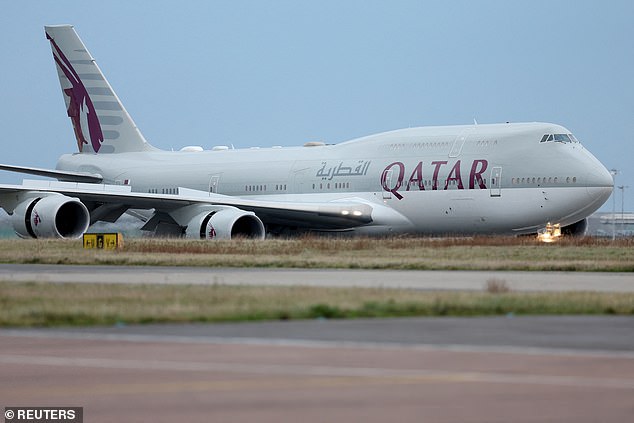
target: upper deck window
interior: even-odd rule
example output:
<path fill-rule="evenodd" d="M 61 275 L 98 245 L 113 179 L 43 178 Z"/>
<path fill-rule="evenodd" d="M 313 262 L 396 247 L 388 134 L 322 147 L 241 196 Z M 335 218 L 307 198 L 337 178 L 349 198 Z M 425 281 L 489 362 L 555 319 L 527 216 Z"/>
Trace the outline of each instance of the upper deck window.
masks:
<path fill-rule="evenodd" d="M 545 134 L 542 138 L 540 142 L 542 143 L 547 142 L 551 142 L 572 143 L 578 143 L 578 140 L 571 134 Z"/>

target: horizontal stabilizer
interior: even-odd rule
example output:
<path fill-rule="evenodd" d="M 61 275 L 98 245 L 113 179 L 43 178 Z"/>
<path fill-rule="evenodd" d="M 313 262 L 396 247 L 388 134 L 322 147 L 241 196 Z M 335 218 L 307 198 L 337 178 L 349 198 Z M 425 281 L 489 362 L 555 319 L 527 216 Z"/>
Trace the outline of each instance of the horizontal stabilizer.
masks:
<path fill-rule="evenodd" d="M 95 174 L 79 172 L 66 171 L 45 169 L 10 165 L 0 164 L 0 170 L 4 170 L 9 171 L 34 175 L 55 178 L 60 181 L 71 182 L 100 183 L 103 181 L 103 177 L 99 174 Z"/>

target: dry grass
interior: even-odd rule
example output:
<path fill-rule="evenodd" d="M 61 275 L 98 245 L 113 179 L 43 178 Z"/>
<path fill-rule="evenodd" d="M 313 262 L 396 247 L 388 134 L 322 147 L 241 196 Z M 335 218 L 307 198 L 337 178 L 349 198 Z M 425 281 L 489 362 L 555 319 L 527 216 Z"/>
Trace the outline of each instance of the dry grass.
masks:
<path fill-rule="evenodd" d="M 142 323 L 241 321 L 250 320 L 275 320 L 325 318 L 390 317 L 419 316 L 462 316 L 520 314 L 611 314 L 634 315 L 634 293 L 548 293 L 428 292 L 407 290 L 355 288 L 275 287 L 172 285 L 64 284 L 0 282 L 0 327 L 102 325 Z"/>
<path fill-rule="evenodd" d="M 485 288 L 486 292 L 496 294 L 505 293 L 510 292 L 510 288 L 505 280 L 497 278 L 491 278 L 487 280 Z"/>
<path fill-rule="evenodd" d="M 634 314 L 634 294 L 560 293 L 513 293 L 503 279 L 486 281 L 482 292 L 422 292 L 407 290 L 343 288 L 271 287 L 100 285 L 20 283 L 0 282 L 0 326 L 105 325 L 118 323 L 235 321 L 240 320 L 417 316 L 462 316 L 508 314 Z M 437 239 L 433 238 L 340 239 L 307 237 L 302 239 L 253 241 L 247 240 L 213 242 L 170 239 L 127 239 L 124 249 L 116 251 L 83 250 L 81 241 L 39 240 L 0 240 L 0 261 L 7 263 L 95 264 L 242 267 L 365 268 L 375 269 L 466 269 L 601 271 L 634 271 L 634 240 L 609 241 L 590 238 L 571 239 L 555 244 L 539 244 L 532 238 L 512 238 L 490 237 Z"/>
<path fill-rule="evenodd" d="M 306 237 L 301 239 L 281 240 L 271 239 L 262 241 L 240 240 L 214 242 L 176 239 L 126 239 L 124 249 L 117 251 L 83 250 L 81 241 L 43 240 L 0 240 L 0 262 L 9 263 L 89 264 L 236 267 L 409 269 L 432 270 L 534 270 L 577 271 L 611 271 L 634 272 L 634 239 L 608 240 L 593 238 L 567 238 L 555 244 L 542 244 L 530 237 L 423 238 L 401 237 L 379 239 L 361 238 L 338 239 L 332 238 Z"/>

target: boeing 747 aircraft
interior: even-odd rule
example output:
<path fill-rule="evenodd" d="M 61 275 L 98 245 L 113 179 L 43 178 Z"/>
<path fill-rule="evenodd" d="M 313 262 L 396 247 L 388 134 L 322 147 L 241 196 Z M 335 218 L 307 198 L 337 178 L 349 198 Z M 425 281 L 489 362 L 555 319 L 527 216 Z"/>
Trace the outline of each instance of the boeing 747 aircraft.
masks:
<path fill-rule="evenodd" d="M 74 128 L 78 152 L 60 157 L 55 170 L 0 164 L 0 169 L 50 177 L 54 180 L 24 181 L 22 185 L 0 185 L 0 206 L 9 213 L 16 233 L 21 237 L 39 237 L 78 238 L 96 221 L 115 222 L 126 211 L 145 218 L 143 229 L 161 235 L 180 235 L 197 239 L 264 238 L 267 233 L 289 235 L 308 232 L 333 232 L 369 235 L 409 233 L 441 235 L 460 234 L 534 234 L 549 225 L 558 225 L 569 233 L 584 233 L 585 219 L 610 197 L 614 181 L 604 166 L 564 127 L 549 123 L 518 123 L 410 128 L 372 135 L 334 145 L 310 142 L 301 147 L 238 149 L 219 146 L 207 151 L 191 146 L 178 151 L 161 151 L 147 142 L 71 25 L 45 26 L 46 37 L 50 42 L 68 115 Z"/>

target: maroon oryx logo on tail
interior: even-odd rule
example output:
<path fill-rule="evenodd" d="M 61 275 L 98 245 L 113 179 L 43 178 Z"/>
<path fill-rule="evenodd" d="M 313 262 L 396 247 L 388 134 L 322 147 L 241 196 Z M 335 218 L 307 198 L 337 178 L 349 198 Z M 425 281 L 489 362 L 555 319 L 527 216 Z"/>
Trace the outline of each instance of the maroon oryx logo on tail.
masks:
<path fill-rule="evenodd" d="M 86 89 L 79 76 L 67 58 L 50 35 L 46 33 L 47 38 L 51 43 L 54 49 L 54 60 L 71 83 L 72 87 L 63 90 L 64 94 L 68 96 L 70 100 L 67 112 L 72 122 L 77 140 L 79 151 L 83 151 L 83 145 L 90 142 L 95 153 L 98 152 L 104 139 L 99 120 L 91 99 Z M 83 133 L 86 128 L 88 130 L 88 134 Z"/>

